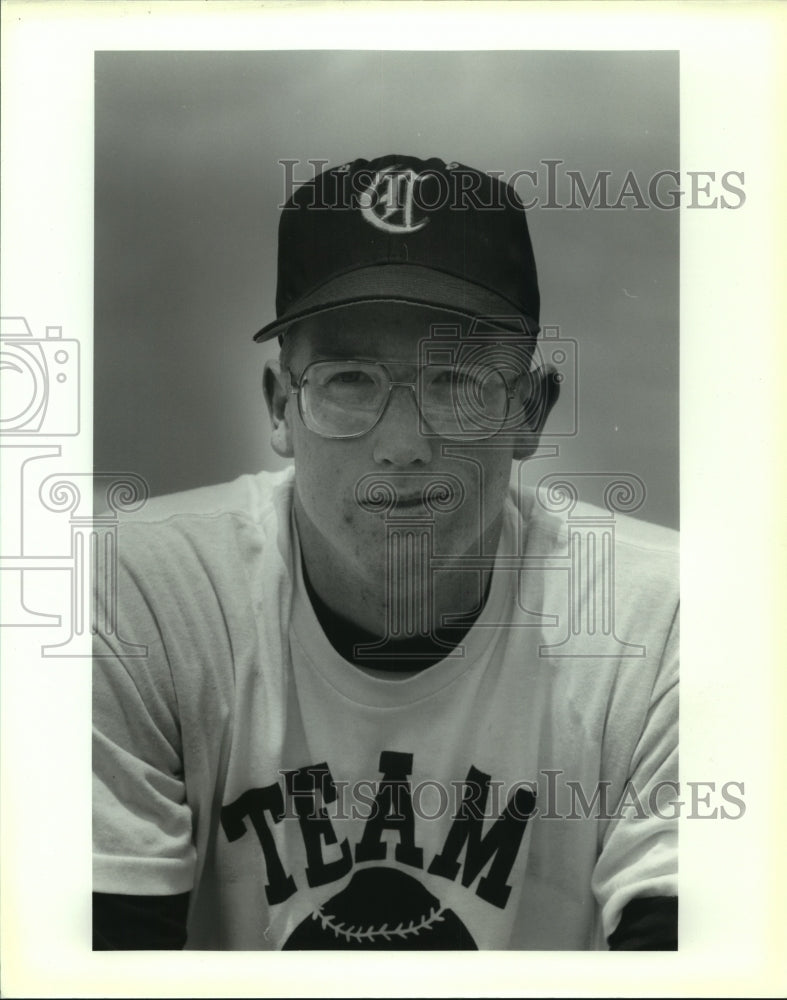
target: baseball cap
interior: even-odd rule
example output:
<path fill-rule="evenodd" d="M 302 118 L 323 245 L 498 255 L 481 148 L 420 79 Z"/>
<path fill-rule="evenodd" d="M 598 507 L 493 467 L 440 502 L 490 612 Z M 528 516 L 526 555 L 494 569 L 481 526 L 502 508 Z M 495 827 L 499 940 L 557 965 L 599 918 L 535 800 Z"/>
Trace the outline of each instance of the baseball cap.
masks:
<path fill-rule="evenodd" d="M 281 334 L 294 320 L 363 302 L 402 302 L 434 307 L 471 318 L 494 318 L 497 327 L 521 329 L 534 337 L 538 332 L 540 301 L 536 269 L 525 211 L 513 187 L 496 176 L 458 163 L 393 154 L 369 160 L 361 159 L 325 170 L 297 188 L 284 206 L 279 227 L 276 320 L 267 324 L 253 338 L 260 343 Z"/>

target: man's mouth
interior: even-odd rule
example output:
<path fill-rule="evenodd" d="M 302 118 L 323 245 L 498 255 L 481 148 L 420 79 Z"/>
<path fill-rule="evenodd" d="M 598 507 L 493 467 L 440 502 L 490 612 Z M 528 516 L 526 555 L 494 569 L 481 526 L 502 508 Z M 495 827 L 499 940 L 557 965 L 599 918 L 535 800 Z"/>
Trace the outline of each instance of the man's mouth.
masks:
<path fill-rule="evenodd" d="M 424 500 L 423 495 L 421 493 L 409 497 L 399 498 L 395 501 L 394 506 L 406 508 L 415 507 L 420 507 L 424 506 Z"/>
<path fill-rule="evenodd" d="M 407 497 L 403 497 L 394 499 L 387 502 L 377 502 L 366 500 L 360 502 L 360 506 L 367 511 L 379 513 L 392 510 L 421 508 L 426 507 L 422 493 L 420 493 Z"/>
<path fill-rule="evenodd" d="M 399 476 L 399 482 L 370 476 L 365 477 L 356 485 L 355 498 L 360 508 L 370 513 L 415 512 L 428 511 L 435 514 L 448 512 L 455 509 L 462 502 L 464 494 L 461 483 L 455 476 L 447 474 L 424 482 L 416 483 L 412 475 L 407 476 L 408 481 L 404 482 L 404 476 Z M 401 491 L 396 486 L 405 486 L 408 492 Z"/>
<path fill-rule="evenodd" d="M 359 503 L 362 508 L 370 512 L 380 513 L 393 510 L 416 510 L 433 509 L 433 504 L 428 501 L 437 500 L 438 505 L 450 502 L 452 495 L 444 491 L 432 497 L 427 491 L 403 497 L 397 497 L 384 503 L 365 500 Z"/>

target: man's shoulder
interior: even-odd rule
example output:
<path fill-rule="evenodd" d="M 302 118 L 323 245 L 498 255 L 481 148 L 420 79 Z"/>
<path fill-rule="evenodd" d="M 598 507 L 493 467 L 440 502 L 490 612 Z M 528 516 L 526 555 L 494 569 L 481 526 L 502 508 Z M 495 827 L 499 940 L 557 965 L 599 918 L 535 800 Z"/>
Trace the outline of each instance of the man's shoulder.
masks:
<path fill-rule="evenodd" d="M 239 573 L 241 565 L 250 565 L 262 552 L 269 553 L 264 558 L 287 559 L 293 480 L 291 469 L 282 471 L 243 475 L 233 481 L 151 498 L 136 512 L 123 515 L 119 520 L 117 545 L 119 560 L 140 578 L 166 581 L 174 587 L 174 576 L 179 580 L 205 572 L 215 581 Z"/>
<path fill-rule="evenodd" d="M 536 488 L 512 485 L 509 498 L 514 518 L 519 522 L 527 553 L 537 556 L 571 556 L 570 545 L 583 544 L 583 539 L 588 539 L 598 557 L 602 557 L 605 545 L 614 551 L 616 568 L 624 572 L 628 568 L 635 572 L 677 577 L 679 561 L 679 533 L 674 529 L 636 518 L 630 515 L 579 500 L 567 502 L 557 497 L 541 496 Z"/>
<path fill-rule="evenodd" d="M 120 522 L 124 525 L 176 527 L 196 522 L 228 518 L 238 518 L 264 525 L 269 516 L 289 507 L 292 491 L 293 477 L 291 467 L 278 472 L 263 472 L 242 475 L 229 482 L 205 486 L 150 498 L 137 511 L 123 515 Z"/>

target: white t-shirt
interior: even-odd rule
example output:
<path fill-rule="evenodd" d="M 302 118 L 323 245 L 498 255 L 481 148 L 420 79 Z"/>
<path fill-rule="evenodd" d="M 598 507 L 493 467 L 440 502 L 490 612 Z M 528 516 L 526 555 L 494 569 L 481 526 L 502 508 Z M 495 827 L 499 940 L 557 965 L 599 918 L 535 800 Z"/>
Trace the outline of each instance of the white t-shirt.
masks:
<path fill-rule="evenodd" d="M 191 891 L 187 947 L 213 949 L 347 948 L 356 947 L 563 949 L 602 948 L 630 898 L 677 894 L 676 822 L 669 804 L 677 795 L 677 549 L 675 532 L 580 504 L 568 520 L 540 508 L 532 492 L 511 490 L 486 605 L 456 651 L 427 669 L 403 678 L 364 671 L 342 659 L 324 636 L 304 587 L 292 512 L 293 478 L 290 472 L 243 477 L 233 483 L 152 502 L 120 530 L 116 632 L 97 638 L 94 686 L 94 892 L 163 895 Z"/>

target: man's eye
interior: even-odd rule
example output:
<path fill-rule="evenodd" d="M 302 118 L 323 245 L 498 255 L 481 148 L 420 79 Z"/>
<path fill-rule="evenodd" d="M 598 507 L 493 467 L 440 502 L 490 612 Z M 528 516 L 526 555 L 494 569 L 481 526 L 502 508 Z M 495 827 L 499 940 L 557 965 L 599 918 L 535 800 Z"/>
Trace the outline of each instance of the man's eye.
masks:
<path fill-rule="evenodd" d="M 451 369 L 446 369 L 445 371 L 437 373 L 436 377 L 432 380 L 432 384 L 441 388 L 467 388 L 479 381 L 473 374 L 463 370 Z"/>
<path fill-rule="evenodd" d="M 450 369 L 437 373 L 433 380 L 433 384 L 442 385 L 452 385 L 459 384 L 465 380 L 465 376 L 462 372 Z"/>
<path fill-rule="evenodd" d="M 372 380 L 368 373 L 361 371 L 347 370 L 333 373 L 328 380 L 328 384 L 334 384 L 338 385 L 351 384 L 363 385 L 372 383 Z"/>

